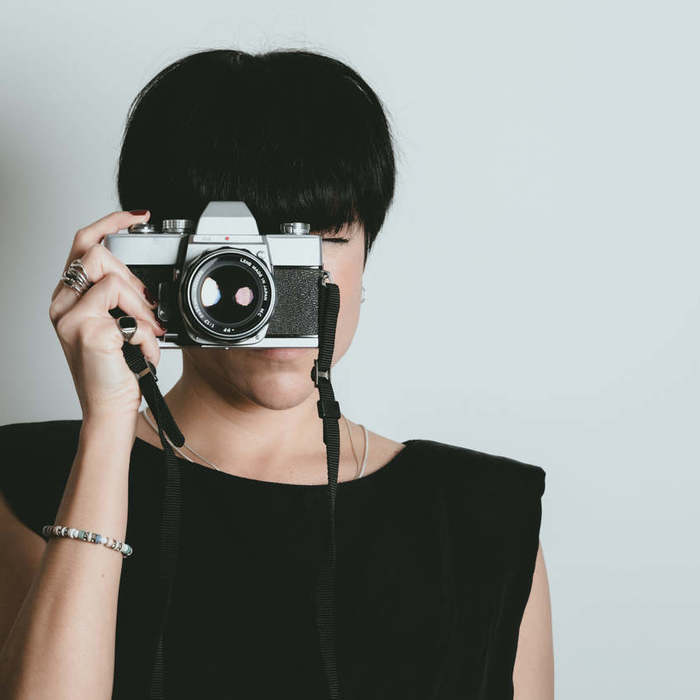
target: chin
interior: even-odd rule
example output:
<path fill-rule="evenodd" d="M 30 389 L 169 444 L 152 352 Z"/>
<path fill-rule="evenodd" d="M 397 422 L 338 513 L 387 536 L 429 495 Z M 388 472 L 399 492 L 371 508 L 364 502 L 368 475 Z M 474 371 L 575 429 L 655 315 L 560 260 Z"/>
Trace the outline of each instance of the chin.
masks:
<path fill-rule="evenodd" d="M 251 350 L 250 354 L 255 355 L 253 359 L 247 358 L 244 369 L 237 363 L 234 374 L 235 380 L 231 382 L 254 402 L 267 408 L 278 410 L 291 408 L 300 404 L 317 390 L 311 378 L 311 371 L 314 360 L 317 356 L 317 348 L 289 349 L 274 349 L 274 353 L 269 353 L 265 350 Z M 280 353 L 279 350 L 291 350 L 300 352 Z"/>
<path fill-rule="evenodd" d="M 246 383 L 246 395 L 257 404 L 273 410 L 282 410 L 292 408 L 302 403 L 317 390 L 307 373 L 287 373 L 271 372 L 264 376 L 256 376 L 248 379 Z"/>
<path fill-rule="evenodd" d="M 196 355 L 196 363 L 199 368 L 219 390 L 228 384 L 232 392 L 246 396 L 256 404 L 275 410 L 282 410 L 297 406 L 318 391 L 311 378 L 311 371 L 315 360 L 318 356 L 318 348 L 283 348 L 257 349 L 251 348 L 232 350 L 206 349 L 204 353 Z"/>

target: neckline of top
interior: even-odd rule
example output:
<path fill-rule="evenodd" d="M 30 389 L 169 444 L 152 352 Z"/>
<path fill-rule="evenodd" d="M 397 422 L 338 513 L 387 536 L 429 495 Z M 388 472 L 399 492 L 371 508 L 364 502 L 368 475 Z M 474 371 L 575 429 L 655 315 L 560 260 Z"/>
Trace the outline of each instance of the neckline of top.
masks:
<path fill-rule="evenodd" d="M 261 480 L 216 470 L 210 467 L 189 460 L 175 454 L 175 459 L 193 473 L 208 473 L 241 483 L 248 483 L 254 485 L 260 485 L 268 487 L 281 487 L 300 490 L 320 489 L 328 487 L 328 483 L 312 484 L 301 484 L 289 482 L 281 482 Z M 338 482 L 338 487 L 346 487 L 352 484 L 369 481 L 388 471 L 402 460 L 419 439 L 409 439 L 401 442 L 404 446 L 387 462 L 377 469 L 363 477 Z M 165 454 L 163 449 L 137 436 L 133 444 L 160 454 L 163 459 Z"/>

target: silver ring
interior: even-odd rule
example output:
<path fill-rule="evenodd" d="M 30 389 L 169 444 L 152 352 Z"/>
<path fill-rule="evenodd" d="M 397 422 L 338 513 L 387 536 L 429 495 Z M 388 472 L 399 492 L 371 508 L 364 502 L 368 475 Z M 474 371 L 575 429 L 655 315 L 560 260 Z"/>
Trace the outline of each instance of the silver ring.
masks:
<path fill-rule="evenodd" d="M 136 332 L 137 328 L 137 319 L 131 316 L 122 316 L 116 319 L 117 326 L 123 338 L 125 343 L 129 343 Z"/>
<path fill-rule="evenodd" d="M 86 270 L 80 258 L 75 258 L 64 271 L 61 277 L 61 281 L 68 287 L 72 289 L 79 298 L 93 284 L 89 278 Z"/>

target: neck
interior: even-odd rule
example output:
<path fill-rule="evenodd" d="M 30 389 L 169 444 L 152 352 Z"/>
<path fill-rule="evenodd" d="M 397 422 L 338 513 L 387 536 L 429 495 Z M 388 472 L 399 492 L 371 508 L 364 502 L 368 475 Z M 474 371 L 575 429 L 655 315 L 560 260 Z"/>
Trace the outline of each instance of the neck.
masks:
<path fill-rule="evenodd" d="M 186 444 L 223 471 L 259 480 L 306 484 L 327 483 L 326 449 L 323 440 L 323 424 L 318 415 L 316 403 L 318 396 L 316 389 L 299 404 L 286 408 L 269 408 L 256 403 L 227 384 L 225 395 L 198 374 L 196 369 L 183 362 L 183 373 L 180 379 L 164 397 L 175 420 L 185 437 Z M 339 482 L 354 478 L 358 466 L 348 436 L 348 430 L 342 417 L 340 423 L 340 451 Z M 364 438 L 361 426 L 349 423 L 350 430 L 361 461 Z M 146 426 L 154 445 L 159 438 L 150 427 Z M 200 462 L 198 458 L 187 451 L 183 450 L 190 459 Z"/>

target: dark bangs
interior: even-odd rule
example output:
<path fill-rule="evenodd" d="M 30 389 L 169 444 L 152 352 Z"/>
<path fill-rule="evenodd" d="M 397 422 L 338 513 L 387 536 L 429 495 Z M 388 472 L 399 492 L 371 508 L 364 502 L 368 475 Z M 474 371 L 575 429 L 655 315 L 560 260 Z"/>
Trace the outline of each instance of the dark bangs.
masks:
<path fill-rule="evenodd" d="M 278 233 L 280 223 L 287 221 L 309 221 L 313 232 L 337 233 L 343 225 L 358 222 L 364 228 L 368 248 L 380 230 L 393 197 L 395 182 L 395 163 L 390 129 L 379 97 L 355 71 L 336 59 L 303 50 L 284 50 L 255 54 L 231 50 L 209 50 L 186 56 L 162 70 L 139 92 L 130 108 L 122 141 L 117 182 L 122 209 L 150 209 L 152 222 L 159 224 L 163 218 L 198 218 L 209 200 L 244 200 L 256 218 L 261 234 Z"/>

